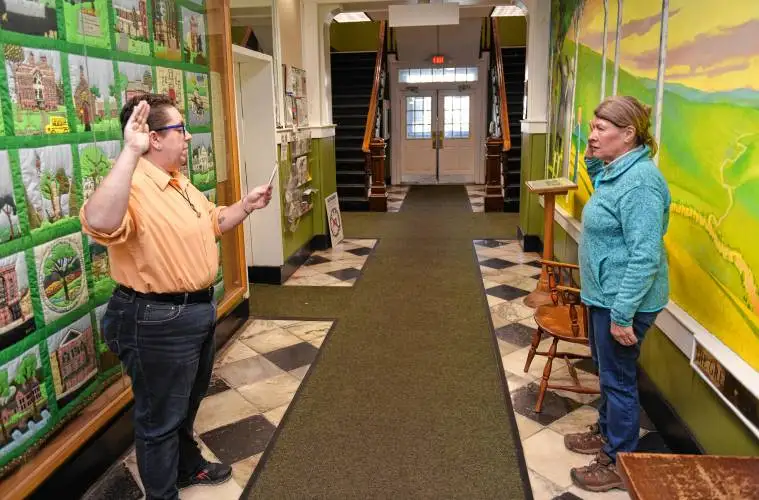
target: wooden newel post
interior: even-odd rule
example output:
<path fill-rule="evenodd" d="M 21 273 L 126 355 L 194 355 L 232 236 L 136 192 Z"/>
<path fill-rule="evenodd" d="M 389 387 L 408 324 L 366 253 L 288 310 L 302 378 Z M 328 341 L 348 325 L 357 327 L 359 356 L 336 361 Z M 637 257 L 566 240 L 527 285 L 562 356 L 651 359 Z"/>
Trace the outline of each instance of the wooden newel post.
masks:
<path fill-rule="evenodd" d="M 502 150 L 503 142 L 500 138 L 494 137 L 489 137 L 486 143 L 487 152 L 486 155 L 486 185 L 485 202 L 484 207 L 486 212 L 502 212 L 504 208 L 504 200 L 502 180 Z"/>
<path fill-rule="evenodd" d="M 567 178 L 556 178 L 543 180 L 527 181 L 526 185 L 531 192 L 544 197 L 544 203 L 543 260 L 553 260 L 553 238 L 555 199 L 556 195 L 566 195 L 569 191 L 576 190 L 578 186 Z M 523 299 L 525 305 L 535 308 L 539 306 L 552 303 L 546 266 L 543 266 L 536 289 Z"/>
<path fill-rule="evenodd" d="M 373 137 L 369 145 L 370 151 L 371 169 L 372 179 L 369 196 L 369 209 L 373 212 L 387 212 L 387 194 L 385 182 L 385 155 L 386 145 L 384 139 L 377 137 Z"/>

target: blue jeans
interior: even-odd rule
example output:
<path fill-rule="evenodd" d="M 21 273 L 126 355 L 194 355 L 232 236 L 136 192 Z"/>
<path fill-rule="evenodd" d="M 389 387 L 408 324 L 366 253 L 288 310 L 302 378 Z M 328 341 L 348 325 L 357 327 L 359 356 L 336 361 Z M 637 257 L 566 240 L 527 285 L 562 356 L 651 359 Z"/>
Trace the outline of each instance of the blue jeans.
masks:
<path fill-rule="evenodd" d="M 193 439 L 193 424 L 201 401 L 209 385 L 215 353 L 214 339 L 216 308 L 213 302 L 181 305 L 145 300 L 117 289 L 110 301 L 103 319 L 104 339 L 110 350 L 118 356 L 131 379 L 134 401 L 135 448 L 139 471 L 148 499 L 178 499 L 178 493 L 175 484 L 178 477 L 190 477 L 204 464 L 197 442 Z"/>
<path fill-rule="evenodd" d="M 617 452 L 634 452 L 638 445 L 640 422 L 640 408 L 637 381 L 637 363 L 640 353 L 640 347 L 646 333 L 652 325 L 658 313 L 637 313 L 633 320 L 633 329 L 638 341 L 634 346 L 624 346 L 616 341 L 611 334 L 610 309 L 589 307 L 589 340 L 593 360 L 599 372 L 601 394 L 598 423 L 602 434 L 607 440 L 602 450 L 615 462 Z"/>

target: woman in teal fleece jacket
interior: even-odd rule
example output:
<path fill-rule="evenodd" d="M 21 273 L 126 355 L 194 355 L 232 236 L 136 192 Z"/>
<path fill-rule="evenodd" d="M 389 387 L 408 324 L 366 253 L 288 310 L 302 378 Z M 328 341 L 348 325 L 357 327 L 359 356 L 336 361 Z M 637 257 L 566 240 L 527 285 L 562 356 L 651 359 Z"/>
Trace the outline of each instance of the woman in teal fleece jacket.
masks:
<path fill-rule="evenodd" d="M 591 426 L 590 432 L 565 436 L 565 444 L 570 450 L 597 455 L 591 465 L 571 470 L 573 481 L 579 486 L 592 491 L 603 491 L 624 486 L 615 468 L 617 452 L 633 452 L 637 447 L 639 432 L 639 408 L 636 365 L 644 335 L 668 301 L 668 264 L 663 238 L 667 230 L 671 198 L 666 181 L 652 160 L 658 148 L 650 132 L 650 109 L 632 97 L 616 96 L 605 100 L 595 109 L 586 155 L 586 165 L 595 190 L 583 210 L 583 228 L 579 251 L 582 299 L 589 309 L 589 330 L 592 355 L 599 372 L 601 395 L 598 424 Z"/>

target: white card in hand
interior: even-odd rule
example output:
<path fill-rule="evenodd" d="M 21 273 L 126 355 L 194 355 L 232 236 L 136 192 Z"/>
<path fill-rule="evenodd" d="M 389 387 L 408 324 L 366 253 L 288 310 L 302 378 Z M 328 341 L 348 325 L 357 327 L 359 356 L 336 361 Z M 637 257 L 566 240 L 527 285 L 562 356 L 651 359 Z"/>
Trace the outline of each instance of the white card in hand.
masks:
<path fill-rule="evenodd" d="M 278 170 L 278 166 L 279 165 L 275 164 L 274 168 L 271 174 L 268 184 L 270 186 L 272 185 L 273 181 Z"/>

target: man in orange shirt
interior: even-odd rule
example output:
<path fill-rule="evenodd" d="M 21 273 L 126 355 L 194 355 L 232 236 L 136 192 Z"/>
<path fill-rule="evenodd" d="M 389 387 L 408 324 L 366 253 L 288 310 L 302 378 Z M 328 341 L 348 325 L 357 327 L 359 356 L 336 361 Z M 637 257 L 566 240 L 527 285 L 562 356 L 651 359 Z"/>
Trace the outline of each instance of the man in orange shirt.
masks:
<path fill-rule="evenodd" d="M 125 145 L 111 171 L 81 209 L 80 216 L 84 232 L 108 248 L 112 276 L 119 284 L 108 305 L 103 321 L 104 338 L 110 350 L 118 355 L 131 379 L 135 402 L 134 417 L 136 452 L 139 471 L 148 499 L 178 499 L 178 488 L 199 484 L 218 484 L 231 478 L 231 466 L 204 461 L 193 437 L 193 424 L 200 403 L 209 385 L 214 359 L 214 333 L 216 314 L 212 284 L 218 270 L 216 239 L 239 224 L 254 210 L 267 207 L 273 189 L 268 185 L 258 186 L 232 206 L 216 207 L 180 173 L 180 167 L 186 164 L 191 136 L 186 130 L 180 113 L 167 96 L 147 94 L 132 98 L 122 109 L 121 118 Z"/>

